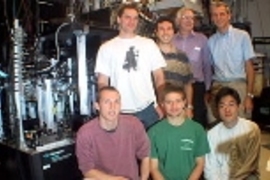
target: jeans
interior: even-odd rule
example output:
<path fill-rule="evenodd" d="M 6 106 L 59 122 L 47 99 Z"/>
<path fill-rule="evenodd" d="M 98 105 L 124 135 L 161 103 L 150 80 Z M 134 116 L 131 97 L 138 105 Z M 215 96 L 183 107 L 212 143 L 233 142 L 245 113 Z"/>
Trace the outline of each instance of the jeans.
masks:
<path fill-rule="evenodd" d="M 144 126 L 146 130 L 158 121 L 159 117 L 157 112 L 154 106 L 154 103 L 152 103 L 144 109 L 140 111 L 133 114 L 135 116 L 139 119 L 140 119 Z"/>

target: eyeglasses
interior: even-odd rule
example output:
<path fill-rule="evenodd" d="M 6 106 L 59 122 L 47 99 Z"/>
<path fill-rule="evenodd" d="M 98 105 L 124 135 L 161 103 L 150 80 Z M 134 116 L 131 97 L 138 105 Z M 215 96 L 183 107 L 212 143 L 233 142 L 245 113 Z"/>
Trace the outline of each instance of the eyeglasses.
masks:
<path fill-rule="evenodd" d="M 182 17 L 181 15 L 181 19 L 186 20 L 194 20 L 195 18 L 195 16 L 187 16 L 183 15 Z"/>

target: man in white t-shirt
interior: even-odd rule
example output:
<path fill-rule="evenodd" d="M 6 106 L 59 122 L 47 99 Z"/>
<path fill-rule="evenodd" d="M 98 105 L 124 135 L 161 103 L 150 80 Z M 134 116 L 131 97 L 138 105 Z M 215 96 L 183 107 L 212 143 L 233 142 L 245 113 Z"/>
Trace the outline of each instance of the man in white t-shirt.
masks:
<path fill-rule="evenodd" d="M 241 102 L 239 94 L 235 89 L 228 87 L 222 87 L 216 95 L 215 104 L 216 104 L 221 122 L 208 131 L 208 139 L 211 151 L 206 155 L 206 159 L 204 173 L 206 180 L 259 180 L 259 159 L 261 142 L 260 131 L 257 125 L 253 122 L 244 118 L 239 117 L 238 115 Z"/>
<path fill-rule="evenodd" d="M 118 89 L 122 97 L 122 106 L 121 113 L 132 114 L 138 117 L 143 123 L 146 129 L 147 128 L 157 121 L 161 115 L 159 108 L 158 109 L 156 94 L 160 93 L 160 89 L 164 83 L 164 76 L 162 68 L 166 66 L 166 63 L 159 49 L 153 40 L 137 35 L 136 30 L 139 18 L 139 11 L 137 8 L 136 4 L 123 4 L 118 11 L 117 20 L 119 27 L 119 35 L 111 40 L 103 44 L 99 49 L 96 62 L 95 73 L 97 73 L 98 81 L 98 88 L 99 88 L 109 85 L 113 86 Z"/>

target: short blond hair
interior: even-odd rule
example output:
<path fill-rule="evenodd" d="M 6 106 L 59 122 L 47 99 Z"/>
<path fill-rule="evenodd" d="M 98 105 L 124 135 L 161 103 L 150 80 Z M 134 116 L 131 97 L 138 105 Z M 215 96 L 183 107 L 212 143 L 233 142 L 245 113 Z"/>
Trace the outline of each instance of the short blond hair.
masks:
<path fill-rule="evenodd" d="M 230 14 L 231 14 L 231 11 L 229 5 L 227 3 L 220 1 L 216 1 L 218 2 L 212 2 L 210 5 L 210 11 L 212 7 L 224 7 L 225 8 L 227 13 Z"/>

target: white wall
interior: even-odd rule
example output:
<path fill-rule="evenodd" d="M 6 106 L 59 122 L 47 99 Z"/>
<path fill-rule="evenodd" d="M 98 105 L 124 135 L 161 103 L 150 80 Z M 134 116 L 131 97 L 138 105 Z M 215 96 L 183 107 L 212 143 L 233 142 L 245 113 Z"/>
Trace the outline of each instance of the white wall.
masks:
<path fill-rule="evenodd" d="M 270 0 L 246 0 L 244 1 L 248 1 L 248 11 L 247 18 L 251 23 L 252 30 L 252 34 L 254 37 L 259 36 L 266 36 L 270 37 Z"/>
<path fill-rule="evenodd" d="M 251 23 L 251 31 L 252 37 L 270 37 L 270 0 L 232 0 L 240 7 L 239 11 L 240 11 L 241 16 Z M 255 46 L 255 50 L 257 53 L 261 53 L 265 54 L 268 58 L 264 60 L 264 77 L 263 81 L 264 86 L 269 86 L 270 84 L 270 43 L 269 41 L 269 45 L 257 45 Z M 257 81 L 260 79 L 256 79 L 257 83 L 262 81 Z"/>
<path fill-rule="evenodd" d="M 233 16 L 233 21 L 247 21 L 251 23 L 251 29 L 252 37 L 270 37 L 270 0 L 224 0 L 225 2 L 229 4 L 232 10 Z M 256 46 L 256 51 L 262 52 L 263 53 L 267 53 L 270 57 L 270 45 L 264 46 L 258 45 L 260 46 Z"/>

